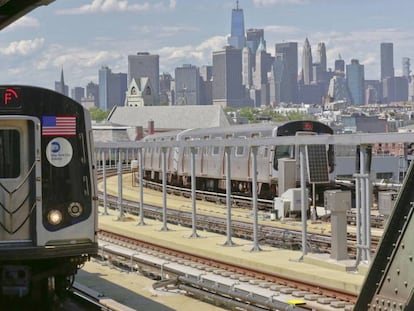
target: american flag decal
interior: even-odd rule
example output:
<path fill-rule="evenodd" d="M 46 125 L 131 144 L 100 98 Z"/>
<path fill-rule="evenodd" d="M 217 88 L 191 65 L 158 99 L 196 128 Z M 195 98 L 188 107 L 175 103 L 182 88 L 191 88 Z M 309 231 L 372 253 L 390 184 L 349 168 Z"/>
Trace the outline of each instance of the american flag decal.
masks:
<path fill-rule="evenodd" d="M 42 136 L 76 136 L 76 116 L 42 116 Z"/>

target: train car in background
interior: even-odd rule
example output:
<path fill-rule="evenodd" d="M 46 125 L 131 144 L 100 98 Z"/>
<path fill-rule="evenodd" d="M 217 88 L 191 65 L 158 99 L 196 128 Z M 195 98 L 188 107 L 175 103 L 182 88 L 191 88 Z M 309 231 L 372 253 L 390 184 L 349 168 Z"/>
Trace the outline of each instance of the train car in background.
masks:
<path fill-rule="evenodd" d="M 318 121 L 291 121 L 282 123 L 267 123 L 240 125 L 225 127 L 194 129 L 154 134 L 145 137 L 143 141 L 173 141 L 227 139 L 234 138 L 254 138 L 303 135 L 333 135 L 333 130 L 328 126 Z M 298 160 L 298 153 L 294 145 L 289 146 L 259 146 L 257 154 L 257 175 L 259 194 L 260 198 L 271 199 L 278 195 L 279 159 L 288 158 Z M 195 148 L 196 174 L 197 189 L 219 192 L 225 192 L 225 154 L 224 147 L 212 146 Z M 251 195 L 251 182 L 252 178 L 251 155 L 250 149 L 244 146 L 234 147 L 231 153 L 231 169 L 232 193 Z M 191 187 L 191 166 L 190 147 L 175 147 L 166 149 L 167 171 L 168 183 L 176 186 Z M 153 147 L 145 150 L 143 161 L 144 179 L 161 182 L 162 172 L 162 154 L 160 148 Z M 326 156 L 328 160 L 327 170 L 332 174 L 335 164 L 333 145 L 328 145 L 326 149 Z"/>
<path fill-rule="evenodd" d="M 97 195 L 95 173 L 92 159 L 93 145 L 89 112 L 78 103 L 62 94 L 46 89 L 28 86 L 9 85 L 0 87 L 0 302 L 16 297 L 20 300 L 43 299 L 64 293 L 70 288 L 77 270 L 92 256 L 97 255 Z"/>

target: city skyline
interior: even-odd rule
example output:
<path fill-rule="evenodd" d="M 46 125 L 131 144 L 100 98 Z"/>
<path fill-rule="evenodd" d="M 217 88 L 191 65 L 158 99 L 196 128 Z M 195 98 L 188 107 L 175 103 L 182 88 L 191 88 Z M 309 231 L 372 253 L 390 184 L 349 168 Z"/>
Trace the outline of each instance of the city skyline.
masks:
<path fill-rule="evenodd" d="M 66 84 L 71 87 L 84 86 L 91 81 L 98 82 L 98 71 L 103 66 L 107 66 L 115 73 L 127 73 L 128 56 L 142 51 L 160 55 L 160 72 L 174 73 L 175 68 L 187 64 L 199 66 L 212 64 L 212 52 L 222 49 L 230 35 L 232 9 L 236 7 L 236 1 L 209 0 L 207 5 L 201 1 L 177 0 L 151 2 L 128 0 L 81 0 L 63 1 L 57 0 L 48 6 L 39 8 L 7 28 L 0 33 L 0 52 L 3 60 L 0 64 L 3 74 L 0 79 L 1 84 L 11 83 L 30 84 L 53 88 L 54 81 L 59 80 L 61 69 L 64 70 Z M 365 79 L 380 79 L 380 42 L 390 42 L 394 43 L 394 59 L 395 75 L 402 75 L 402 57 L 414 58 L 414 25 L 410 20 L 410 13 L 414 7 L 414 3 L 407 0 L 391 1 L 377 0 L 374 6 L 367 1 L 362 3 L 355 0 L 343 2 L 322 0 L 239 0 L 239 6 L 244 12 L 244 28 L 263 28 L 268 52 L 274 55 L 275 44 L 291 41 L 298 42 L 298 54 L 302 55 L 303 41 L 308 38 L 315 58 L 319 42 L 325 42 L 328 68 L 332 68 L 339 53 L 348 65 L 354 58 L 365 66 Z"/>

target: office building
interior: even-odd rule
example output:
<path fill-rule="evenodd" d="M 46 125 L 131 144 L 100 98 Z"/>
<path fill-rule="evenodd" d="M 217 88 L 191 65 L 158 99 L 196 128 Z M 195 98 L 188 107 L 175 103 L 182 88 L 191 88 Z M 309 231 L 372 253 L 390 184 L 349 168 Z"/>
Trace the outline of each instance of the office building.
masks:
<path fill-rule="evenodd" d="M 365 100 L 364 65 L 360 64 L 357 59 L 352 59 L 350 64 L 346 65 L 346 78 L 348 87 L 351 97 L 351 101 L 353 105 L 365 105 Z"/>
<path fill-rule="evenodd" d="M 365 103 L 368 104 L 374 104 L 382 102 L 382 83 L 378 80 L 365 80 L 365 94 L 366 92 Z"/>
<path fill-rule="evenodd" d="M 408 78 L 407 78 L 403 76 L 396 76 L 398 77 L 394 77 L 394 85 L 395 91 L 393 101 L 398 102 L 404 102 L 408 100 L 408 89 L 409 87 Z"/>
<path fill-rule="evenodd" d="M 189 64 L 185 64 L 181 67 L 175 68 L 175 105 L 200 105 L 200 77 L 199 68 L 195 66 Z"/>
<path fill-rule="evenodd" d="M 283 63 L 282 67 L 283 69 L 281 76 L 280 86 L 281 84 L 280 93 L 280 101 L 287 103 L 298 103 L 298 85 L 297 81 L 298 69 L 298 51 L 297 42 L 286 42 L 282 43 L 275 43 L 275 57 L 279 56 L 279 61 L 280 59 Z"/>
<path fill-rule="evenodd" d="M 265 50 L 266 48 L 266 42 L 264 39 L 264 29 L 255 29 L 251 28 L 246 30 L 246 46 L 250 48 L 251 53 L 256 53 L 256 51 L 261 41 L 264 46 Z"/>
<path fill-rule="evenodd" d="M 128 86 L 134 78 L 137 82 L 141 78 L 148 77 L 152 86 L 154 90 L 155 99 L 155 103 L 158 104 L 159 102 L 160 87 L 159 86 L 159 55 L 152 55 L 147 52 L 140 52 L 135 55 L 128 55 Z"/>
<path fill-rule="evenodd" d="M 410 80 L 410 76 L 411 72 L 410 67 L 410 58 L 406 57 L 403 57 L 402 60 L 402 68 L 403 76 L 409 80 Z"/>
<path fill-rule="evenodd" d="M 203 65 L 205 66 L 200 67 L 200 105 L 212 105 L 212 82 L 213 84 L 212 78 L 213 80 L 212 71 L 212 66 L 208 65 Z"/>
<path fill-rule="evenodd" d="M 267 83 L 267 72 L 269 71 L 267 67 L 267 57 L 265 47 L 262 40 L 261 41 L 256 51 L 256 55 L 255 56 L 256 62 L 254 74 L 254 83 L 253 83 L 256 89 L 261 89 L 262 85 Z"/>
<path fill-rule="evenodd" d="M 320 64 L 320 68 L 322 72 L 327 72 L 327 60 L 326 51 L 326 47 L 324 42 L 319 42 L 318 45 L 318 50 L 317 56 L 318 54 L 318 58 L 317 62 Z"/>
<path fill-rule="evenodd" d="M 393 43 L 381 43 L 380 45 L 380 49 L 381 71 L 381 81 L 385 79 L 386 78 L 393 78 L 394 76 L 393 54 Z"/>
<path fill-rule="evenodd" d="M 239 8 L 239 1 L 237 1 L 236 4 L 236 8 L 232 9 L 231 22 L 231 35 L 228 39 L 228 43 L 229 45 L 235 47 L 233 48 L 241 49 L 245 46 L 246 40 L 245 36 L 244 19 L 243 9 Z"/>
<path fill-rule="evenodd" d="M 124 105 L 127 88 L 127 74 L 123 73 L 112 73 L 111 69 L 104 65 L 99 71 L 99 108 L 104 111 L 111 110 L 115 106 L 120 106 Z"/>
<path fill-rule="evenodd" d="M 338 58 L 335 60 L 334 69 L 335 74 L 343 75 L 345 72 L 345 62 L 342 58 L 340 54 L 338 54 Z"/>
<path fill-rule="evenodd" d="M 85 97 L 89 99 L 92 99 L 95 107 L 98 107 L 99 105 L 99 85 L 91 81 L 91 82 L 88 83 L 86 87 L 86 92 Z"/>
<path fill-rule="evenodd" d="M 308 38 L 306 38 L 302 52 L 302 83 L 305 85 L 309 85 L 312 83 L 313 79 L 313 68 L 312 53 L 310 44 L 308 40 Z"/>
<path fill-rule="evenodd" d="M 252 87 L 253 83 L 253 75 L 252 70 L 253 72 L 252 60 L 254 59 L 255 61 L 255 57 L 252 57 L 250 48 L 246 46 L 242 50 L 242 83 L 246 89 L 250 89 Z"/>
<path fill-rule="evenodd" d="M 175 98 L 173 87 L 172 88 L 173 77 L 168 73 L 162 73 L 160 76 L 160 104 L 164 104 L 173 105 L 174 103 L 174 96 Z"/>
<path fill-rule="evenodd" d="M 244 98 L 244 88 L 242 84 L 242 59 L 241 50 L 230 46 L 226 46 L 221 50 L 213 52 L 213 66 L 212 70 L 213 76 L 213 105 L 220 105 L 223 107 L 242 107 L 246 105 Z"/>
<path fill-rule="evenodd" d="M 80 103 L 81 103 L 83 97 L 85 97 L 85 89 L 82 87 L 74 87 L 71 91 L 71 98 Z"/>

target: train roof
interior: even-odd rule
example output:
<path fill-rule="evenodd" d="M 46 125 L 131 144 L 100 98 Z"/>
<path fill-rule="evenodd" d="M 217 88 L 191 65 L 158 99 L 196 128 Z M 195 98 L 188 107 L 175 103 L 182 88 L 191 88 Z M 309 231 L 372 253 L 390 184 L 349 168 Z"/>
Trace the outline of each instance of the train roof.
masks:
<path fill-rule="evenodd" d="M 235 125 L 225 128 L 221 127 L 205 128 L 198 128 L 190 130 L 180 136 L 184 137 L 189 136 L 194 137 L 198 137 L 202 138 L 208 136 L 209 138 L 222 137 L 251 137 L 256 134 L 263 137 L 275 136 L 277 128 L 281 123 L 255 123 L 251 124 Z"/>

